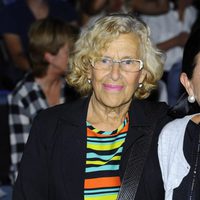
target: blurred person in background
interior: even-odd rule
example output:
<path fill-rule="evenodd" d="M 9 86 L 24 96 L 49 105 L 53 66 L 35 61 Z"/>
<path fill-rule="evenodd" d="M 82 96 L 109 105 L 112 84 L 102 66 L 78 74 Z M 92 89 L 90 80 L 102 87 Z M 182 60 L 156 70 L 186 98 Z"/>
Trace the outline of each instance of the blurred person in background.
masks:
<path fill-rule="evenodd" d="M 92 25 L 97 19 L 106 15 L 106 9 L 108 2 L 108 0 L 81 0 L 80 3 L 80 12 L 79 21 L 81 29 L 87 28 L 88 27 Z"/>
<path fill-rule="evenodd" d="M 8 55 L 8 62 L 7 66 L 2 67 L 2 72 L 10 81 L 11 88 L 13 88 L 17 82 L 21 79 L 26 72 L 30 70 L 30 60 L 28 54 L 28 31 L 31 25 L 34 21 L 48 17 L 55 17 L 59 18 L 76 26 L 77 24 L 77 14 L 75 9 L 69 2 L 65 1 L 60 1 L 38 0 L 18 0 L 6 6 L 0 11 L 0 34 L 2 37 L 5 48 Z"/>
<path fill-rule="evenodd" d="M 164 0 L 163 1 L 157 0 L 153 0 L 156 2 L 165 2 L 169 4 L 168 11 L 157 15 L 152 15 L 146 14 L 141 12 L 139 16 L 144 22 L 148 24 L 151 30 L 152 34 L 151 34 L 153 42 L 157 45 L 158 48 L 166 52 L 166 61 L 164 67 L 164 75 L 162 79 L 165 82 L 167 90 L 167 99 L 164 100 L 170 105 L 174 105 L 178 99 L 180 95 L 180 88 L 179 75 L 180 77 L 183 49 L 185 44 L 192 29 L 194 23 L 197 17 L 197 9 L 193 6 L 192 1 L 178 0 L 170 0 L 172 1 Z"/>
<path fill-rule="evenodd" d="M 68 67 L 68 61 L 70 50 L 73 46 L 73 39 L 70 26 L 61 20 L 53 18 L 48 18 L 44 19 L 38 20 L 32 24 L 29 33 L 29 52 L 31 63 L 31 72 L 25 75 L 25 76 L 17 85 L 11 94 L 8 96 L 9 112 L 10 141 L 11 147 L 11 171 L 15 178 L 17 174 L 20 162 L 34 117 L 42 110 L 61 103 L 75 99 L 77 95 L 73 89 L 67 86 L 63 76 L 66 75 Z"/>
<path fill-rule="evenodd" d="M 126 9 L 124 0 L 81 0 L 80 3 L 80 25 L 82 30 L 93 25 L 97 19 L 98 19 L 108 14 L 117 12 L 126 13 L 127 11 Z"/>
<path fill-rule="evenodd" d="M 153 15 L 162 14 L 167 12 L 169 8 L 169 1 L 167 0 L 150 0 L 152 1 L 146 0 L 124 0 L 125 4 L 127 10 L 135 13 L 136 14 L 140 14 Z"/>

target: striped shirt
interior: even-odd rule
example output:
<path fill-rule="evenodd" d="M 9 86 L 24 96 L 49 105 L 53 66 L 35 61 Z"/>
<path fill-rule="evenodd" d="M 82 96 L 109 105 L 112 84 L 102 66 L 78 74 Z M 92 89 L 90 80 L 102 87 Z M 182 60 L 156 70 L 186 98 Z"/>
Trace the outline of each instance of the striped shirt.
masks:
<path fill-rule="evenodd" d="M 100 131 L 92 126 L 91 124 L 87 122 L 87 142 L 86 165 L 85 171 L 84 194 L 84 200 L 116 200 L 119 190 L 121 184 L 120 180 L 119 171 L 121 156 L 123 148 L 123 144 L 124 144 L 128 129 L 128 124 L 129 124 L 127 119 L 125 119 L 118 129 L 112 132 Z"/>

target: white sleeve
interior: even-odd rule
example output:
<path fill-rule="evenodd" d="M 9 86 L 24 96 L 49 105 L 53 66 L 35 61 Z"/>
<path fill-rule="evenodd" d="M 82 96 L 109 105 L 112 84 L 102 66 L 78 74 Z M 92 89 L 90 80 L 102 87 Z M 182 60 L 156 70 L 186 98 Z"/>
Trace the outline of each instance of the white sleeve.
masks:
<path fill-rule="evenodd" d="M 183 151 L 184 135 L 186 126 L 189 120 L 190 119 L 183 118 L 182 119 L 178 119 L 173 121 L 169 123 L 163 128 L 159 137 L 158 146 L 158 153 L 159 161 L 161 169 L 164 186 L 165 192 L 165 200 L 172 200 L 173 192 L 174 188 L 177 188 L 180 184 L 185 176 L 189 173 L 190 167 L 186 159 L 185 158 Z"/>

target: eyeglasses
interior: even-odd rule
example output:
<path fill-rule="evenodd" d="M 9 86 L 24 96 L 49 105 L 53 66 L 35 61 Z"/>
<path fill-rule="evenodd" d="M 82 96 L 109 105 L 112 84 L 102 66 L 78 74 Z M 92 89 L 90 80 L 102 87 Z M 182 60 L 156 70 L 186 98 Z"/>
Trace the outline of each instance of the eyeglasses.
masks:
<path fill-rule="evenodd" d="M 102 58 L 98 58 L 92 65 L 93 68 L 97 70 L 99 70 L 110 71 L 115 63 L 118 63 L 120 67 L 121 70 L 127 72 L 139 72 L 143 67 L 143 62 L 141 60 L 137 59 L 132 59 L 126 58 L 128 59 L 115 60 L 108 57 L 100 57 Z"/>

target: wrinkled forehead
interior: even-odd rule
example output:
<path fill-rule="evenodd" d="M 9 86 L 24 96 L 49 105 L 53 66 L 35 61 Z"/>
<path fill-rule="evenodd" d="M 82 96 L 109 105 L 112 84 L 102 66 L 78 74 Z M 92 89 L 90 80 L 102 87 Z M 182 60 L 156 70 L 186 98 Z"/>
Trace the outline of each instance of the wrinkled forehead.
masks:
<path fill-rule="evenodd" d="M 103 54 L 103 56 L 108 55 L 112 57 L 119 57 L 117 58 L 124 57 L 130 57 L 139 58 L 140 54 L 140 42 L 137 36 L 129 33 L 130 34 L 122 34 L 114 40 L 109 43 L 106 48 L 100 51 L 100 54 Z"/>
<path fill-rule="evenodd" d="M 116 46 L 116 48 L 112 48 L 113 51 L 120 51 L 124 45 L 127 45 L 127 48 L 131 46 L 132 44 L 133 48 L 137 48 L 139 50 L 138 52 L 140 55 L 141 51 L 141 43 L 142 45 L 141 38 L 137 35 L 139 34 L 133 33 L 120 33 L 122 34 L 110 35 L 106 38 L 107 37 L 100 37 L 95 39 L 94 44 L 95 48 L 93 48 L 93 54 L 95 54 L 97 56 L 102 56 L 102 54 L 108 50 L 111 46 Z"/>

